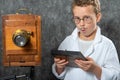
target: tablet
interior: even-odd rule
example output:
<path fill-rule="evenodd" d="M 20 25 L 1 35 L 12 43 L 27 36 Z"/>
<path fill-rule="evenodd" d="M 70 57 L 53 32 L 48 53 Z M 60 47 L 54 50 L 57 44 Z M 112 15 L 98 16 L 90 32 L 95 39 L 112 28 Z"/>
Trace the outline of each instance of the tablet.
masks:
<path fill-rule="evenodd" d="M 72 67 L 78 67 L 74 62 L 75 59 L 81 59 L 85 61 L 87 61 L 87 60 L 80 51 L 73 51 L 59 50 L 51 50 L 51 54 L 53 57 L 57 57 L 58 58 L 67 60 L 69 63 L 68 62 L 67 66 Z"/>

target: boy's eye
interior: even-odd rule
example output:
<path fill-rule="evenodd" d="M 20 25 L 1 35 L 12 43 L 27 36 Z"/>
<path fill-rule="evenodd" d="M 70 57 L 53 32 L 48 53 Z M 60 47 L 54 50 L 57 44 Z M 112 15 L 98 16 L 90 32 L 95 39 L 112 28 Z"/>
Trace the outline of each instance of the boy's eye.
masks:
<path fill-rule="evenodd" d="M 73 19 L 76 24 L 79 24 L 81 21 L 82 20 L 86 23 L 88 24 L 92 22 L 92 18 L 89 16 L 85 16 L 81 19 L 80 17 L 75 16 Z"/>
<path fill-rule="evenodd" d="M 82 19 L 90 19 L 90 17 L 88 16 L 86 16 Z"/>

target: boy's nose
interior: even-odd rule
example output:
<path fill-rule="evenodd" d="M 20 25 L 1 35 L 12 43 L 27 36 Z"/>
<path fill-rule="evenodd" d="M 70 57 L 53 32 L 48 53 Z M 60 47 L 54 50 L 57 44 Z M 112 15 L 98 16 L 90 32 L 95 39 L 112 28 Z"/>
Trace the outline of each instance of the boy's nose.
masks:
<path fill-rule="evenodd" d="M 84 20 L 81 20 L 79 24 L 80 26 L 84 26 L 85 24 Z"/>

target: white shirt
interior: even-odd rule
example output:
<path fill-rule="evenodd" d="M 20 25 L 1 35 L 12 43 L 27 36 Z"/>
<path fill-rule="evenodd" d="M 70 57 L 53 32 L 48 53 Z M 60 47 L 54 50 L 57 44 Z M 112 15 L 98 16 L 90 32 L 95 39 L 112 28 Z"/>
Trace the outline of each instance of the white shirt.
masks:
<path fill-rule="evenodd" d="M 84 56 L 88 56 L 92 58 L 96 63 L 97 64 L 102 68 L 102 71 L 101 80 L 120 80 L 120 66 L 117 53 L 116 49 L 112 41 L 104 36 L 102 34 L 101 36 L 101 31 L 99 27 L 98 26 L 97 32 L 95 38 L 93 42 L 89 48 L 84 54 Z M 67 80 L 98 80 L 95 75 L 89 72 L 86 72 L 79 68 L 67 67 L 65 69 L 60 75 L 58 75 L 55 69 L 55 64 L 53 64 L 52 69 L 53 74 L 58 78 L 60 79 Z M 78 41 L 78 29 L 76 28 L 70 36 L 66 37 L 64 41 L 61 44 L 58 49 L 61 50 L 76 51 L 80 51 Z"/>
<path fill-rule="evenodd" d="M 79 38 L 79 41 L 78 42 L 80 51 L 84 54 L 91 45 L 93 41 L 94 40 L 86 41 Z"/>

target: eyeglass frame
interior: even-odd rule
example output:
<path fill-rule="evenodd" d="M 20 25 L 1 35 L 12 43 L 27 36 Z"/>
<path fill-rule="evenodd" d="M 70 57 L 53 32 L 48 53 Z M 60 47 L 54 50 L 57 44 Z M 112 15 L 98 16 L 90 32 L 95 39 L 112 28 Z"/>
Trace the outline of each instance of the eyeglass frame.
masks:
<path fill-rule="evenodd" d="M 84 23 L 90 24 L 92 21 L 92 17 L 88 16 L 85 16 L 81 19 L 80 17 L 75 16 L 74 15 L 73 20 L 76 24 L 78 24 L 82 21 L 80 20 L 83 20 Z M 86 21 L 90 20 L 89 21 L 89 22 Z M 75 21 L 75 19 L 76 19 L 76 20 Z"/>

